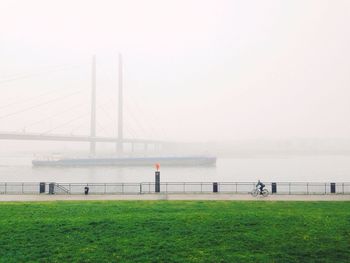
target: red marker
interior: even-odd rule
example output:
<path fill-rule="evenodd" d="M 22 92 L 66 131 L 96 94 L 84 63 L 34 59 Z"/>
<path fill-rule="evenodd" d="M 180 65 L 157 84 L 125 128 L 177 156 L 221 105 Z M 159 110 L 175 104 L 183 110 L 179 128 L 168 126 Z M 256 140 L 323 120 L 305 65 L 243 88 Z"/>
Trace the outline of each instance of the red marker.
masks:
<path fill-rule="evenodd" d="M 157 171 L 159 171 L 160 167 L 160 165 L 161 164 L 157 163 L 155 165 Z"/>

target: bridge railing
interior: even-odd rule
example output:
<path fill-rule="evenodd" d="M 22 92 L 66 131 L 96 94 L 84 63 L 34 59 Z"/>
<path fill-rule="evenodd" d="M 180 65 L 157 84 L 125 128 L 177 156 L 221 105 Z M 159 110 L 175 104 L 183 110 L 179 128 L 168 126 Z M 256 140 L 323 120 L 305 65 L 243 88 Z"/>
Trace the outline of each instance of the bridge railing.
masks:
<path fill-rule="evenodd" d="M 85 194 L 86 187 L 88 187 L 88 194 L 152 194 L 156 192 L 156 186 L 155 182 L 130 183 L 43 183 L 32 182 L 34 183 L 0 182 L 0 194 Z M 159 193 L 167 194 L 182 194 L 186 193 L 199 194 L 219 193 L 234 194 L 249 194 L 255 188 L 256 182 L 161 182 L 159 185 Z M 337 194 L 350 194 L 350 182 L 343 183 L 293 182 L 277 182 L 273 183 L 269 182 L 265 184 L 270 194 L 290 195 Z"/>

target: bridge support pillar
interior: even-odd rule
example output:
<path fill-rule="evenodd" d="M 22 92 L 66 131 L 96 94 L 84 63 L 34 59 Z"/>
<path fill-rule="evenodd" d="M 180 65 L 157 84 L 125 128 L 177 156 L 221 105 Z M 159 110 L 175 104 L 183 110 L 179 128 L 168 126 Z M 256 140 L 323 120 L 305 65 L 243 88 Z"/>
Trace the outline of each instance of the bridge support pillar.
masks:
<path fill-rule="evenodd" d="M 116 147 L 116 151 L 118 156 L 122 156 L 123 154 L 123 150 L 124 152 L 123 147 L 123 142 L 117 142 Z"/>
<path fill-rule="evenodd" d="M 96 143 L 94 142 L 90 142 L 90 155 L 94 156 L 96 153 Z"/>

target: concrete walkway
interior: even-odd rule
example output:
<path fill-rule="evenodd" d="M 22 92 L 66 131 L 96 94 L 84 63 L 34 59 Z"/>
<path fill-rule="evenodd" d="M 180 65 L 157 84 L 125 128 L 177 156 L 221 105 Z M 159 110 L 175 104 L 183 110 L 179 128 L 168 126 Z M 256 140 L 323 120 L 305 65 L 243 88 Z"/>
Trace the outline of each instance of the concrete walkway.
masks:
<path fill-rule="evenodd" d="M 255 198 L 248 194 L 177 194 L 152 194 L 130 195 L 53 195 L 43 194 L 41 195 L 0 195 L 0 202 L 17 201 L 65 201 L 88 200 L 234 200 L 257 201 L 350 201 L 350 195 L 280 195 L 271 195 L 265 198 L 263 197 L 255 197 Z"/>

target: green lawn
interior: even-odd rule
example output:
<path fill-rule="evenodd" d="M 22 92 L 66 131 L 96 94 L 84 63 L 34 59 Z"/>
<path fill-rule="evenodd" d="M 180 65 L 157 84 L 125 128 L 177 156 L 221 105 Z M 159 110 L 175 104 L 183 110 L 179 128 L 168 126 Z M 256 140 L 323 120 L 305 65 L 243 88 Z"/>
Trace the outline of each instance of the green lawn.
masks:
<path fill-rule="evenodd" d="M 243 202 L 221 201 L 102 201 L 86 202 L 0 203 L 0 262 L 350 262 L 350 202 Z"/>

